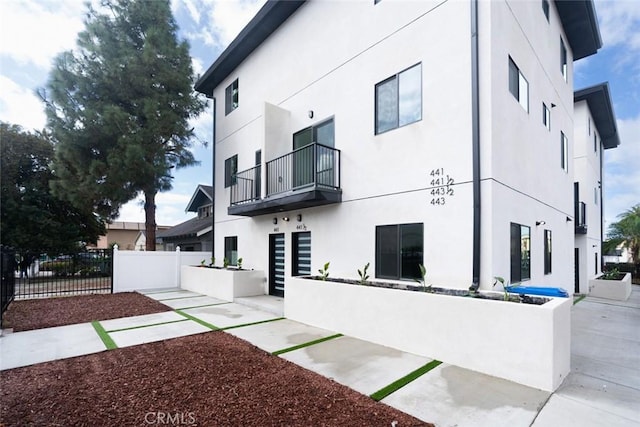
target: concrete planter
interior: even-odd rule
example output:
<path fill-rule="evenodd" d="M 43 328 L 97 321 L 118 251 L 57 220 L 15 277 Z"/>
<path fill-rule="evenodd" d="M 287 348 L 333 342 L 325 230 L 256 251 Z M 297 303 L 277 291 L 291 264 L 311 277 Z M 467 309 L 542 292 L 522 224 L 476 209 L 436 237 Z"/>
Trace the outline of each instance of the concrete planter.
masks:
<path fill-rule="evenodd" d="M 263 271 L 253 270 L 220 269 L 203 267 L 189 266 L 181 266 L 181 288 L 227 301 L 232 301 L 237 297 L 241 297 L 261 295 L 265 294 L 265 276 Z"/>
<path fill-rule="evenodd" d="M 570 298 L 554 298 L 542 305 L 536 305 L 363 286 L 287 276 L 284 308 L 286 318 L 401 350 L 443 361 L 458 366 L 548 391 L 556 390 L 570 371 L 570 313 L 572 302 Z"/>
<path fill-rule="evenodd" d="M 599 278 L 589 280 L 589 295 L 595 297 L 624 301 L 628 299 L 631 293 L 632 287 L 631 273 L 626 273 L 621 280 L 607 280 Z"/>

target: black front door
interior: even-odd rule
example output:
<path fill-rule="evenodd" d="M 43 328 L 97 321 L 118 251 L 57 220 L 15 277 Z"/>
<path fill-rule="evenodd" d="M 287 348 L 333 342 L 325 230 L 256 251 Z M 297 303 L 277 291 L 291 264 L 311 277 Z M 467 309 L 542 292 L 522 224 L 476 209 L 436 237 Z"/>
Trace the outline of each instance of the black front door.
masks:
<path fill-rule="evenodd" d="M 574 251 L 574 292 L 576 293 L 580 293 L 580 284 L 579 263 L 579 248 L 575 248 Z"/>
<path fill-rule="evenodd" d="M 284 296 L 285 257 L 285 238 L 283 233 L 279 233 L 277 234 L 270 234 L 269 239 L 269 295 Z"/>

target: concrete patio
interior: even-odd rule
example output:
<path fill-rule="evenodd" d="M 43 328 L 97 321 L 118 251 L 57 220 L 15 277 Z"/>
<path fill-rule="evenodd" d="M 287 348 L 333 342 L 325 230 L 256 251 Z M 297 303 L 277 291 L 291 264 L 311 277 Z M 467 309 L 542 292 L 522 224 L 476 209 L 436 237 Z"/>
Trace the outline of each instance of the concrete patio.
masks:
<path fill-rule="evenodd" d="M 0 338 L 0 370 L 9 369 L 58 359 L 221 329 L 253 344 L 262 349 L 350 387 L 367 395 L 382 396 L 382 402 L 439 426 L 625 426 L 640 425 L 640 307 L 640 286 L 634 286 L 631 298 L 623 302 L 587 297 L 572 308 L 572 372 L 559 389 L 553 394 L 436 361 L 287 320 L 282 318 L 282 299 L 267 297 L 247 297 L 232 303 L 178 289 L 147 291 L 147 295 L 173 308 L 169 312 L 31 331 L 6 334 Z M 399 388 L 393 384 L 407 377 L 414 380 Z M 391 390 L 390 394 L 378 394 L 384 389 Z"/>

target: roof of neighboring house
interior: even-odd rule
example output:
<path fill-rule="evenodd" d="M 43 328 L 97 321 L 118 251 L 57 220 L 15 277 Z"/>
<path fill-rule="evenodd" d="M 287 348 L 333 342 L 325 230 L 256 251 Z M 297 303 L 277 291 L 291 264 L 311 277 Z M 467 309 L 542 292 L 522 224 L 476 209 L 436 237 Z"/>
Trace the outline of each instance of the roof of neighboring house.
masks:
<path fill-rule="evenodd" d="M 574 92 L 574 102 L 586 101 L 599 133 L 605 149 L 614 148 L 620 145 L 619 133 L 618 133 L 615 115 L 609 89 L 609 84 L 606 82 L 579 90 Z"/>
<path fill-rule="evenodd" d="M 561 20 L 564 30 L 573 53 L 573 59 L 577 60 L 594 54 L 602 47 L 602 43 L 594 4 L 592 0 L 556 0 L 555 4 Z"/>
<path fill-rule="evenodd" d="M 132 222 L 115 221 L 106 224 L 107 230 L 128 230 L 133 231 L 142 230 L 146 230 L 146 226 L 144 222 Z M 157 225 L 156 228 L 158 230 L 162 230 L 170 228 L 170 226 Z"/>
<path fill-rule="evenodd" d="M 166 238 L 189 237 L 198 236 L 198 237 L 211 231 L 212 223 L 212 217 L 205 217 L 203 218 L 193 218 L 177 225 L 168 230 L 161 231 L 156 234 L 156 238 L 168 239 Z"/>
<path fill-rule="evenodd" d="M 269 0 L 224 51 L 195 84 L 195 89 L 199 92 L 209 95 L 213 93 L 214 88 L 218 85 L 235 69 L 290 16 L 305 2 L 298 0 L 279 1 Z"/>
<path fill-rule="evenodd" d="M 303 4 L 305 0 L 268 0 L 256 15 L 222 53 L 197 82 L 194 87 L 196 91 L 211 96 L 215 88 L 228 76 L 259 46 Z M 600 33 L 593 0 L 555 0 L 556 7 L 575 60 L 595 54 L 602 45 Z"/>
<path fill-rule="evenodd" d="M 197 212 L 199 207 L 211 204 L 213 199 L 213 190 L 212 186 L 205 185 L 199 184 L 187 206 L 186 211 L 189 212 Z"/>

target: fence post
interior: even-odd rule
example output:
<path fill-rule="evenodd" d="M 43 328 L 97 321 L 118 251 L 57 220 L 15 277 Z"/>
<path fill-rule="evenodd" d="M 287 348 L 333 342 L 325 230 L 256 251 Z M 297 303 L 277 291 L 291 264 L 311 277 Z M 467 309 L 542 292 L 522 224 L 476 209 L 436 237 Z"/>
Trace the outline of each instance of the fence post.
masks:
<path fill-rule="evenodd" d="M 119 292 L 119 287 L 120 285 L 118 265 L 119 252 L 119 248 L 117 244 L 113 244 L 112 267 L 112 293 Z"/>
<path fill-rule="evenodd" d="M 176 283 L 178 288 L 181 288 L 181 253 L 180 246 L 176 246 L 176 251 L 175 249 L 176 255 Z"/>

